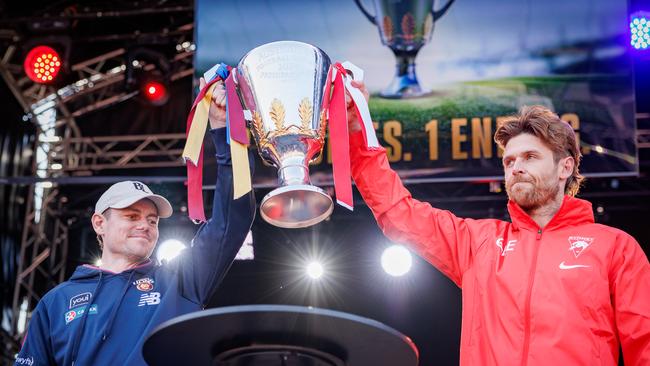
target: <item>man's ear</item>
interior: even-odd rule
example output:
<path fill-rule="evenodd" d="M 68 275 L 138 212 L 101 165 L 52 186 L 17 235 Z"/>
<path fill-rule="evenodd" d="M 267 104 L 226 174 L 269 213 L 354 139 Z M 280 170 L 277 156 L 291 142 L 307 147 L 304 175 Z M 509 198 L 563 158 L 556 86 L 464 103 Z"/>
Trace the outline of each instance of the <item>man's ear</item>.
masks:
<path fill-rule="evenodd" d="M 104 225 L 106 221 L 106 219 L 103 215 L 96 213 L 94 213 L 91 219 L 92 225 L 94 230 L 97 235 L 103 235 L 105 234 L 105 230 Z"/>
<path fill-rule="evenodd" d="M 558 166 L 559 173 L 559 178 L 565 180 L 569 178 L 573 173 L 575 162 L 573 158 L 574 157 L 569 157 L 571 156 L 560 159 Z"/>

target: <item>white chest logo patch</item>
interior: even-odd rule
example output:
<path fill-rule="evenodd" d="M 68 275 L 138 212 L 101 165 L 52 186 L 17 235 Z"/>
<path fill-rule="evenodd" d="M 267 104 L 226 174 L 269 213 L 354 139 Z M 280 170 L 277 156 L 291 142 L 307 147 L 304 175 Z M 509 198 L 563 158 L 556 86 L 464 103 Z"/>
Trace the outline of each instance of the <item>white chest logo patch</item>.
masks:
<path fill-rule="evenodd" d="M 498 238 L 496 241 L 496 246 L 500 249 L 501 253 L 501 256 L 505 256 L 507 252 L 515 251 L 514 250 L 515 246 L 517 242 L 517 240 L 509 240 L 504 247 L 504 242 L 503 238 Z"/>
<path fill-rule="evenodd" d="M 569 250 L 572 251 L 577 259 L 581 253 L 593 242 L 593 238 L 576 236 L 572 236 L 567 238 L 570 243 L 570 247 Z"/>
<path fill-rule="evenodd" d="M 563 262 L 560 263 L 559 268 L 564 270 L 568 269 L 581 268 L 588 268 L 591 266 L 585 265 L 581 265 L 579 264 L 575 265 L 571 265 L 565 264 L 564 260 Z"/>
<path fill-rule="evenodd" d="M 144 306 L 147 305 L 157 305 L 161 302 L 160 298 L 161 294 L 158 292 L 149 292 L 147 293 L 143 293 L 140 297 L 139 304 L 138 302 L 138 307 Z"/>

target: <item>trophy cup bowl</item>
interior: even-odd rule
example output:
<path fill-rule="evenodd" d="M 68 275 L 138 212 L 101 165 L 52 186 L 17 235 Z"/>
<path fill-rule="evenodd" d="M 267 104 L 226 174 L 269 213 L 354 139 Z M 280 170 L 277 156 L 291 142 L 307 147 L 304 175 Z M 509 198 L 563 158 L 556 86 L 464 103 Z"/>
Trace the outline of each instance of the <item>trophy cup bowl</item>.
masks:
<path fill-rule="evenodd" d="M 327 218 L 333 210 L 333 202 L 330 196 L 320 188 L 311 185 L 308 165 L 322 154 L 327 120 L 322 104 L 324 89 L 331 61 L 322 50 L 309 44 L 293 41 L 281 41 L 261 45 L 248 52 L 240 61 L 235 74 L 236 88 L 259 153 L 264 163 L 278 169 L 279 188 L 272 191 L 263 198 L 260 209 L 263 219 L 276 226 L 286 228 L 299 228 L 313 225 Z"/>
<path fill-rule="evenodd" d="M 433 31 L 435 22 L 444 15 L 454 1 L 450 0 L 438 11 L 434 11 L 434 0 L 374 0 L 375 15 L 371 14 L 364 6 L 361 0 L 354 1 L 367 18 L 378 27 L 382 44 L 390 48 L 397 59 L 396 74 L 390 85 L 380 93 L 381 97 L 395 99 L 421 97 L 431 92 L 421 87 L 417 79 L 415 59 L 421 47 L 430 41 Z"/>

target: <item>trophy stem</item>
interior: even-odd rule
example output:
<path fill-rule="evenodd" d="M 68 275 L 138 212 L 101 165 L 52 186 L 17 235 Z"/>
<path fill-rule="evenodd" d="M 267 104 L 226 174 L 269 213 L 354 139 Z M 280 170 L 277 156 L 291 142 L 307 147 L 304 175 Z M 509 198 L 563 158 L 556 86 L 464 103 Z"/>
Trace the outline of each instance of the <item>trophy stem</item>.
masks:
<path fill-rule="evenodd" d="M 310 184 L 309 172 L 307 167 L 302 164 L 295 164 L 283 166 L 278 169 L 278 177 L 280 185 L 281 186 L 291 185 L 296 184 Z"/>
<path fill-rule="evenodd" d="M 393 50 L 397 61 L 396 68 L 396 74 L 390 85 L 382 92 L 380 93 L 380 97 L 392 99 L 415 98 L 429 95 L 432 92 L 421 87 L 416 76 L 416 68 L 415 59 L 419 50 L 411 51 L 403 51 Z"/>

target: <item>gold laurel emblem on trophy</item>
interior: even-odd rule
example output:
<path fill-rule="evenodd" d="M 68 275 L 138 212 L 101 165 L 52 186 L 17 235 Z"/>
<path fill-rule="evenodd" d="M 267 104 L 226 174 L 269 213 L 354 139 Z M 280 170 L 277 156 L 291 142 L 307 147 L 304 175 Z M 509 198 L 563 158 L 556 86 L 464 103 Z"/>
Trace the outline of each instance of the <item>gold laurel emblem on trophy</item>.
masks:
<path fill-rule="evenodd" d="M 401 22 L 401 26 L 403 35 L 403 38 L 408 41 L 412 41 L 414 38 L 415 25 L 415 21 L 413 15 L 410 13 L 406 13 L 403 17 Z"/>
<path fill-rule="evenodd" d="M 324 142 L 326 134 L 326 126 L 327 128 L 326 119 L 326 111 L 323 109 L 320 116 L 320 127 L 318 137 L 321 142 Z M 321 147 L 321 153 L 323 148 L 324 147 Z"/>
<path fill-rule="evenodd" d="M 262 125 L 262 120 L 261 116 L 258 111 L 253 111 L 252 125 L 256 134 L 260 138 L 264 136 L 264 133 Z"/>
<path fill-rule="evenodd" d="M 317 138 L 322 142 L 324 140 L 326 124 L 322 123 L 325 121 L 325 111 L 321 114 L 320 127 L 319 131 L 313 130 L 311 127 L 313 115 L 313 107 L 309 98 L 305 97 L 301 101 L 298 107 L 298 113 L 300 120 L 300 125 L 296 124 L 284 125 L 286 114 L 284 106 L 280 100 L 276 98 L 271 102 L 271 106 L 269 114 L 274 124 L 275 129 L 269 131 L 265 130 L 263 119 L 258 111 L 253 111 L 252 122 L 253 132 L 257 139 L 259 147 L 263 149 L 274 149 L 272 140 L 280 136 L 292 133 L 296 133 L 311 136 Z"/>
<path fill-rule="evenodd" d="M 312 120 L 313 114 L 312 106 L 309 98 L 306 97 L 301 100 L 298 110 L 302 124 L 301 128 L 305 131 L 309 131 Z"/>
<path fill-rule="evenodd" d="M 281 101 L 276 98 L 271 103 L 271 109 L 269 113 L 271 117 L 275 124 L 276 130 L 282 130 L 284 125 L 285 115 L 285 109 Z"/>
<path fill-rule="evenodd" d="M 392 41 L 393 37 L 393 26 L 392 19 L 388 16 L 384 16 L 382 22 L 384 35 L 386 39 L 388 42 Z"/>
<path fill-rule="evenodd" d="M 264 131 L 263 126 L 262 118 L 258 111 L 254 111 L 253 113 L 252 122 L 252 127 L 261 147 L 266 147 L 264 146 L 268 145 L 268 140 Z"/>

